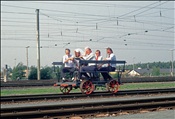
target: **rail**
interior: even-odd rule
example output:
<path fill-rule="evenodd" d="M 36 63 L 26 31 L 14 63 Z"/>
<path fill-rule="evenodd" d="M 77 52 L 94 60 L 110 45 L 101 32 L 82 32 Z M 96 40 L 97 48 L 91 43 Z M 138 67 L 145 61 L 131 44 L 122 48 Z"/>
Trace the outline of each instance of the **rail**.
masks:
<path fill-rule="evenodd" d="M 152 89 L 136 90 L 129 90 L 117 91 L 119 92 L 115 94 L 111 94 L 106 91 L 101 91 L 95 92 L 90 95 L 88 95 L 88 96 L 81 93 L 70 93 L 69 95 L 59 94 L 47 94 L 31 95 L 25 95 L 9 96 L 1 96 L 1 100 L 0 98 L 1 103 L 11 103 L 23 101 L 30 101 L 45 100 L 56 99 L 60 100 L 73 98 L 72 99 L 86 98 L 90 98 L 99 97 L 99 98 L 104 97 L 117 96 L 134 95 L 150 94 L 171 93 L 175 93 L 175 88 L 168 88 L 166 89 Z"/>
<path fill-rule="evenodd" d="M 66 104 L 59 104 L 39 105 L 31 106 L 17 107 L 1 108 L 1 118 L 5 119 L 14 118 L 38 118 L 55 117 L 60 118 L 58 117 L 70 118 L 71 116 L 78 115 L 83 116 L 92 115 L 90 116 L 96 115 L 100 113 L 108 113 L 112 114 L 114 113 L 116 114 L 121 112 L 122 111 L 132 111 L 145 110 L 156 110 L 161 108 L 175 109 L 175 96 L 169 96 L 167 97 L 151 97 L 147 98 L 131 99 L 116 100 L 110 101 L 99 101 L 99 100 L 95 102 L 94 101 L 88 102 L 78 102 Z"/>

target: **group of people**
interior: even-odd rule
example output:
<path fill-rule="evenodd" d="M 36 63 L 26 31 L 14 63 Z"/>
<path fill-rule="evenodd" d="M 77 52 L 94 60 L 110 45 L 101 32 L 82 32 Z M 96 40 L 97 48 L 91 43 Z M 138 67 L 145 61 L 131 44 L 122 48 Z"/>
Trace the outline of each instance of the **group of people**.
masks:
<path fill-rule="evenodd" d="M 70 49 L 65 49 L 65 55 L 63 57 L 64 68 L 62 68 L 61 75 L 63 82 L 65 79 L 65 73 L 69 72 L 72 73 L 77 70 L 81 70 L 80 71 L 80 79 L 82 79 L 82 75 L 83 75 L 87 78 L 85 79 L 90 79 L 90 77 L 87 72 L 92 72 L 96 70 L 97 66 L 96 67 L 95 63 L 89 63 L 86 65 L 81 66 L 81 68 L 79 69 L 79 60 L 76 59 L 78 58 L 82 60 L 94 60 L 101 61 L 105 60 L 116 61 L 116 56 L 114 54 L 112 49 L 108 47 L 107 49 L 106 47 L 107 57 L 103 59 L 102 55 L 101 54 L 100 50 L 96 50 L 94 55 L 90 47 L 85 47 L 85 53 L 80 49 L 75 49 L 74 54 L 75 52 L 75 56 L 74 57 L 71 53 L 70 55 Z M 105 65 L 107 64 L 98 65 L 98 70 L 103 72 L 101 72 L 101 73 L 104 79 L 104 80 L 111 79 L 113 79 L 112 78 L 107 71 L 111 70 L 109 71 L 115 71 L 116 67 L 116 64 L 111 64 L 113 63 Z"/>

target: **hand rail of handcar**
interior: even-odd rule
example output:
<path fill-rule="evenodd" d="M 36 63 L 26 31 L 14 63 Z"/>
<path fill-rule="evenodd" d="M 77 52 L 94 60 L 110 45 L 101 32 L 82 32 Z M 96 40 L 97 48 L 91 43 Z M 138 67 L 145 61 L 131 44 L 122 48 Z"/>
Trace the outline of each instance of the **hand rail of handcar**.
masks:
<path fill-rule="evenodd" d="M 63 62 L 53 62 L 52 65 L 63 65 Z"/>
<path fill-rule="evenodd" d="M 52 63 L 54 70 L 53 68 L 54 72 L 56 72 L 55 67 L 55 65 L 61 65 L 62 67 L 63 63 L 64 62 L 54 62 Z"/>
<path fill-rule="evenodd" d="M 124 67 L 122 68 L 125 68 L 125 65 L 126 61 L 122 60 L 118 61 L 120 60 L 116 61 L 106 60 L 101 61 L 93 60 L 82 60 L 78 58 L 75 59 L 79 60 L 79 64 L 91 63 L 95 63 L 95 65 L 102 64 L 111 64 L 109 63 L 116 64 L 124 64 Z M 54 62 L 51 64 L 55 66 L 56 65 L 63 65 L 63 62 Z M 107 72 L 109 71 L 100 71 L 96 70 L 95 72 Z M 93 72 L 95 71 L 87 71 L 89 72 Z M 125 69 L 121 70 L 124 71 L 124 70 Z M 111 70 L 111 72 L 112 72 L 112 71 Z"/>
<path fill-rule="evenodd" d="M 115 64 L 124 64 L 127 62 L 123 60 L 124 61 L 120 60 L 122 61 L 115 61 L 105 60 L 101 61 L 91 60 L 79 60 L 80 62 L 78 63 L 82 64 L 85 63 L 89 63 L 102 64 L 106 64 L 110 63 Z M 63 62 L 53 62 L 52 65 L 63 65 Z"/>
<path fill-rule="evenodd" d="M 125 64 L 127 62 L 123 60 L 118 61 L 120 60 L 116 61 L 106 60 L 101 61 L 93 60 L 80 60 L 79 63 L 81 64 L 85 63 L 89 63 L 102 64 L 111 64 L 109 63 L 114 64 Z"/>
<path fill-rule="evenodd" d="M 95 63 L 96 67 L 98 64 L 123 64 L 123 69 L 121 70 L 116 70 L 114 71 L 120 72 L 124 72 L 125 70 L 125 65 L 126 61 L 122 60 L 118 61 L 120 60 L 116 61 L 106 60 L 101 61 L 93 60 L 79 60 L 80 65 L 81 64 L 94 63 Z M 79 71 L 82 72 L 87 72 L 91 73 L 96 72 L 115 72 L 113 71 L 108 70 L 110 71 L 100 71 L 96 69 L 95 71 Z"/>

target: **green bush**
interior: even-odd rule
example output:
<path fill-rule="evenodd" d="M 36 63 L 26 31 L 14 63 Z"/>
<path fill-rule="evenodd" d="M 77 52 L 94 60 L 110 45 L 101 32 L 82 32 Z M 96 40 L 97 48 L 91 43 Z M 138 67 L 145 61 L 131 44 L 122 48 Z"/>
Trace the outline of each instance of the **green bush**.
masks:
<path fill-rule="evenodd" d="M 18 80 L 23 78 L 24 76 L 25 78 L 25 74 L 24 70 L 26 70 L 26 66 L 22 65 L 24 64 L 20 62 L 21 63 L 17 63 L 19 64 L 13 68 L 12 73 L 12 80 Z"/>
<path fill-rule="evenodd" d="M 40 71 L 40 75 L 42 81 L 43 80 L 52 79 L 53 77 L 53 71 L 51 67 L 45 66 L 47 67 L 43 67 Z M 30 68 L 30 71 L 28 79 L 31 80 L 37 80 L 37 68 L 33 66 Z"/>
<path fill-rule="evenodd" d="M 48 67 L 43 67 L 45 68 L 42 68 L 40 72 L 41 72 L 41 79 L 44 80 L 48 79 L 52 79 L 52 76 L 51 75 L 53 71 L 52 72 L 52 68 Z"/>
<path fill-rule="evenodd" d="M 28 78 L 30 80 L 37 80 L 37 68 L 33 66 L 30 68 L 30 72 Z"/>

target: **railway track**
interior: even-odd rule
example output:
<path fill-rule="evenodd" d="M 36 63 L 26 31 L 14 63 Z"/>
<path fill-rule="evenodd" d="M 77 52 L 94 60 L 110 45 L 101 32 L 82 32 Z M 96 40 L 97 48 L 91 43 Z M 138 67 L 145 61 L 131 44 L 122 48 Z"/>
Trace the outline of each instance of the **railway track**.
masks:
<path fill-rule="evenodd" d="M 171 93 L 175 93 L 175 88 L 169 88 L 167 89 L 152 89 L 136 90 L 129 90 L 119 91 L 115 94 L 111 94 L 111 93 L 105 91 L 105 92 L 103 91 L 99 92 L 95 92 L 90 95 L 86 95 L 81 93 L 71 93 L 67 95 L 61 94 L 48 94 L 32 95 L 26 95 L 10 96 L 1 96 L 1 103 L 10 103 L 24 101 L 32 101 L 43 100 L 56 99 L 60 100 L 67 99 L 71 99 L 86 98 L 103 97 L 116 96 L 129 95 L 133 95 L 150 94 L 156 94 Z"/>
<path fill-rule="evenodd" d="M 102 101 L 98 100 L 97 102 L 83 102 L 68 104 L 62 104 L 46 105 L 28 106 L 22 107 L 2 108 L 1 109 L 1 118 L 5 119 L 28 118 L 55 118 L 53 119 L 62 118 L 67 118 L 67 119 L 73 116 L 79 116 L 84 118 L 89 116 L 94 117 L 100 113 L 116 114 L 123 111 L 128 111 L 128 112 L 132 111 L 145 110 L 156 110 L 159 108 L 175 109 L 175 96 L 170 96 L 168 97 L 151 97 L 147 98 L 131 99 L 126 99 L 110 101 Z"/>
<path fill-rule="evenodd" d="M 0 84 L 1 88 L 10 87 L 29 87 L 44 86 L 53 86 L 56 82 L 57 84 L 58 80 L 52 79 L 48 80 L 50 79 L 46 80 L 25 80 L 13 81 L 3 82 L 2 80 Z M 127 78 L 122 78 L 122 83 L 137 83 L 152 82 L 166 82 L 175 81 L 175 79 L 174 81 L 175 77 L 131 77 Z"/>

